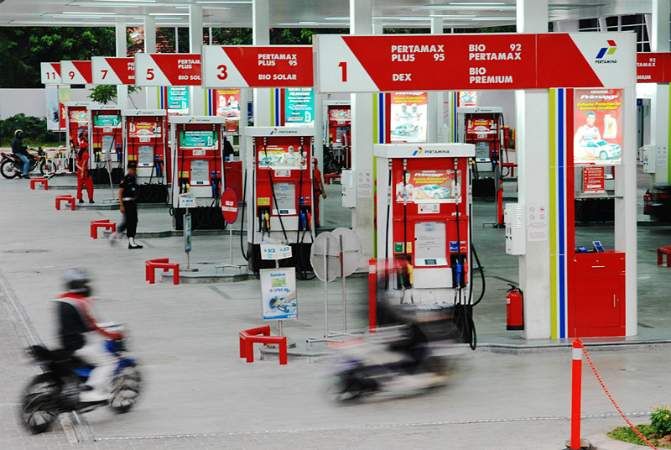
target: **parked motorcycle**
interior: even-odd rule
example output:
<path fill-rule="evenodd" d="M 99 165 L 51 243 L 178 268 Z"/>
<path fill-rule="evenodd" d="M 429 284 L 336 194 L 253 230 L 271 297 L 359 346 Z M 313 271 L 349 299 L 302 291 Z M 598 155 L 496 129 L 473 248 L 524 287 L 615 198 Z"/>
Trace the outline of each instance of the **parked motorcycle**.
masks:
<path fill-rule="evenodd" d="M 5 179 L 12 179 L 22 174 L 23 172 L 23 161 L 15 154 L 11 152 L 2 152 L 0 162 L 0 172 Z M 55 167 L 52 161 L 46 158 L 46 154 L 42 148 L 38 148 L 35 154 L 30 152 L 29 151 L 28 157 L 30 165 L 29 168 L 29 173 L 32 173 L 38 170 L 41 176 L 52 176 L 55 172 Z"/>
<path fill-rule="evenodd" d="M 93 368 L 85 364 L 69 352 L 62 350 L 49 350 L 43 345 L 33 345 L 27 350 L 32 359 L 41 366 L 45 373 L 37 375 L 27 386 L 21 400 L 21 417 L 24 424 L 33 435 L 48 431 L 59 414 L 74 411 L 81 413 L 88 412 L 107 404 L 116 413 L 127 413 L 136 403 L 140 394 L 142 379 L 136 360 L 121 355 L 127 351 L 125 338 L 120 340 L 110 340 L 106 342 L 106 349 L 118 358 L 118 364 L 113 378 L 110 396 L 107 402 L 80 403 L 79 396 Z M 112 329 L 116 332 L 121 330 L 121 326 L 106 324 L 106 328 Z"/>

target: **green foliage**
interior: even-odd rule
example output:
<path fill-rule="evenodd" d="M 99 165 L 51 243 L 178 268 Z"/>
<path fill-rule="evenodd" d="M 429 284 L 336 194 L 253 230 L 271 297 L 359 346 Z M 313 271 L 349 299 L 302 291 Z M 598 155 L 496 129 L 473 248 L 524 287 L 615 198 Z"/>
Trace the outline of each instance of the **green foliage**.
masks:
<path fill-rule="evenodd" d="M 651 415 L 651 425 L 655 433 L 658 437 L 662 437 L 668 434 L 671 434 L 671 412 L 669 407 L 665 405 L 665 407 L 663 408 L 655 406 Z"/>
<path fill-rule="evenodd" d="M 635 432 L 634 430 L 629 427 L 620 427 L 606 434 L 608 437 L 620 441 L 630 443 L 636 445 L 647 445 Z M 654 437 L 654 429 L 649 425 L 637 425 L 636 428 L 654 445 L 658 446 L 658 441 Z M 667 446 L 657 448 L 671 448 Z"/>
<path fill-rule="evenodd" d="M 90 88 L 90 93 L 87 97 L 98 103 L 104 104 L 105 105 L 111 102 L 117 103 L 117 85 L 98 85 L 91 89 Z M 141 88 L 134 85 L 128 85 L 128 93 L 129 95 L 141 90 Z"/>
<path fill-rule="evenodd" d="M 24 131 L 25 136 L 23 140 L 24 145 L 36 145 L 44 143 L 48 143 L 59 142 L 59 136 L 55 133 L 47 130 L 46 118 L 42 117 L 25 116 L 21 113 L 0 121 L 0 146 L 6 147 L 10 146 L 13 139 L 15 130 L 20 129 Z"/>

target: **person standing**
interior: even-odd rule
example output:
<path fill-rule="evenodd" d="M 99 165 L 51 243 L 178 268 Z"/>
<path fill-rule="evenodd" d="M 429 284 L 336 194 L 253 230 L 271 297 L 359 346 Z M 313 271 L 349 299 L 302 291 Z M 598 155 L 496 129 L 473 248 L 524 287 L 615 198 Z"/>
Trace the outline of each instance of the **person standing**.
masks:
<path fill-rule="evenodd" d="M 76 165 L 77 169 L 77 179 L 78 183 L 77 188 L 77 198 L 80 203 L 84 203 L 83 196 L 83 188 L 85 188 L 87 192 L 90 204 L 95 203 L 93 199 L 93 192 L 94 188 L 92 179 L 89 170 L 89 155 L 88 130 L 82 130 L 79 135 L 79 150 L 77 156 L 77 161 Z"/>
<path fill-rule="evenodd" d="M 119 196 L 120 208 L 121 213 L 124 214 L 124 219 L 121 225 L 117 228 L 117 232 L 110 235 L 110 239 L 113 244 L 125 229 L 126 229 L 129 243 L 127 248 L 132 249 L 140 249 L 144 247 L 136 243 L 135 238 L 138 220 L 136 200 L 137 198 L 138 186 L 136 177 L 137 165 L 136 161 L 129 161 L 127 167 L 127 173 L 120 182 Z"/>
<path fill-rule="evenodd" d="M 322 180 L 322 176 L 321 172 L 318 167 L 318 162 L 317 158 L 313 158 L 313 190 L 314 206 L 315 226 L 320 228 L 320 210 L 319 206 L 320 202 L 320 196 L 325 199 L 326 197 L 325 189 Z"/>
<path fill-rule="evenodd" d="M 23 169 L 22 178 L 30 179 L 29 172 L 30 163 L 28 157 L 27 147 L 23 145 L 22 140 L 24 133 L 20 128 L 15 131 L 15 137 L 11 145 L 12 151 L 23 163 Z"/>

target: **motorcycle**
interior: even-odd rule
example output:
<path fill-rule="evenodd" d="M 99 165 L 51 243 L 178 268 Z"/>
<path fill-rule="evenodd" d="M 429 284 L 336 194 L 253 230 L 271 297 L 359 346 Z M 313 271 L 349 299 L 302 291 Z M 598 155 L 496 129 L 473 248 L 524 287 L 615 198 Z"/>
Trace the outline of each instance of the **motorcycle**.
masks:
<path fill-rule="evenodd" d="M 0 172 L 5 179 L 12 179 L 23 174 L 23 161 L 15 154 L 11 152 L 2 152 L 0 162 Z M 43 148 L 39 148 L 35 154 L 29 152 L 28 156 L 29 162 L 29 173 L 39 170 L 41 177 L 46 175 L 50 177 L 55 173 L 55 168 L 53 162 L 47 158 Z"/>
<path fill-rule="evenodd" d="M 116 413 L 126 413 L 134 406 L 138 399 L 141 391 L 142 378 L 135 359 L 122 356 L 127 350 L 125 338 L 118 340 L 108 340 L 105 344 L 108 351 L 117 357 L 118 363 L 112 382 L 112 388 L 108 401 L 92 403 L 81 403 L 79 397 L 93 368 L 64 350 L 49 350 L 43 345 L 32 345 L 27 351 L 37 365 L 42 366 L 44 373 L 35 376 L 25 389 L 20 404 L 22 421 L 31 434 L 39 434 L 48 431 L 59 414 L 69 412 L 85 413 L 107 404 Z M 105 324 L 104 327 L 118 331 L 122 328 L 118 325 Z"/>

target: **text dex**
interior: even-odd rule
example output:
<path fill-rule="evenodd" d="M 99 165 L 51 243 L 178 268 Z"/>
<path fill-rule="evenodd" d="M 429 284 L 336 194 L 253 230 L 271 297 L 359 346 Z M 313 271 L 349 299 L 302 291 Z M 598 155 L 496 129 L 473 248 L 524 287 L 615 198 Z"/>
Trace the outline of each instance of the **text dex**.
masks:
<path fill-rule="evenodd" d="M 411 74 L 406 74 L 393 74 L 392 77 L 393 81 L 412 81 L 411 78 Z"/>

